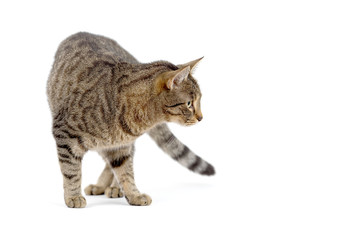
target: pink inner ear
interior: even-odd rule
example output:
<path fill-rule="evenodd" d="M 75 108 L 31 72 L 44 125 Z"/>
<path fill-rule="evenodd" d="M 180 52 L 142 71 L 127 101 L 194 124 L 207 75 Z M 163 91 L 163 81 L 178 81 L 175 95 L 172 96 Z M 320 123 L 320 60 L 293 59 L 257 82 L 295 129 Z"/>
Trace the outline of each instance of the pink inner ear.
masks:
<path fill-rule="evenodd" d="M 190 72 L 190 66 L 187 67 L 183 69 L 178 73 L 177 73 L 173 79 L 174 84 L 177 85 L 179 84 L 186 79 Z"/>
<path fill-rule="evenodd" d="M 178 85 L 187 78 L 187 77 L 190 72 L 190 68 L 189 66 L 182 69 L 180 69 L 173 72 L 172 73 L 173 76 L 170 76 L 170 77 L 167 81 L 166 85 L 169 90 L 173 89 L 173 87 Z"/>
<path fill-rule="evenodd" d="M 179 85 L 185 78 L 181 77 L 183 76 L 176 75 L 173 81 L 175 85 Z"/>

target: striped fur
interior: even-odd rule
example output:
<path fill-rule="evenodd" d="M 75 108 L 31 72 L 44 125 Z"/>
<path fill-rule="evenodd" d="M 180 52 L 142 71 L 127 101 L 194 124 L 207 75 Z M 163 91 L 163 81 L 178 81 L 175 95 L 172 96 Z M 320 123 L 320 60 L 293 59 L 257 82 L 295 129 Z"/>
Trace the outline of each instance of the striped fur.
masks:
<path fill-rule="evenodd" d="M 150 136 L 164 152 L 171 156 L 175 160 L 183 166 L 194 172 L 204 175 L 214 175 L 215 171 L 213 166 L 205 161 L 200 157 L 194 153 L 185 145 L 176 138 L 172 133 L 166 124 L 161 124 L 147 132 Z"/>
<path fill-rule="evenodd" d="M 98 184 L 88 186 L 85 190 L 87 195 L 105 194 L 110 197 L 120 197 L 124 194 L 130 204 L 137 205 L 148 205 L 152 202 L 148 195 L 139 192 L 134 182 L 133 164 L 134 146 L 134 141 L 144 133 L 148 133 L 164 151 L 181 164 L 191 170 L 204 175 L 211 175 L 215 173 L 213 167 L 192 152 L 171 134 L 165 122 L 176 122 L 186 126 L 195 124 L 202 119 L 200 104 L 201 94 L 198 84 L 191 74 L 195 66 L 200 59 L 178 66 L 165 61 L 161 61 L 145 64 L 140 63 L 131 55 L 114 41 L 104 37 L 86 33 L 79 33 L 69 37 L 61 43 L 56 53 L 54 63 L 47 84 L 47 90 L 48 100 L 53 120 L 53 135 L 55 139 L 58 153 L 58 159 L 63 177 L 65 202 L 68 207 L 85 207 L 86 201 L 81 192 L 81 162 L 84 155 L 88 150 L 97 150 L 106 162 L 106 166 L 98 180 Z"/>

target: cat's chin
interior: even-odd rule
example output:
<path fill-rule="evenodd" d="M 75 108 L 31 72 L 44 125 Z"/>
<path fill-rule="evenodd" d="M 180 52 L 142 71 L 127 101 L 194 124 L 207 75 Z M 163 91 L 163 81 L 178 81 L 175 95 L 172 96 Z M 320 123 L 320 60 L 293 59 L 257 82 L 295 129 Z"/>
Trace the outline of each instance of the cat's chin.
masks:
<path fill-rule="evenodd" d="M 179 125 L 188 127 L 191 126 L 195 125 L 197 122 L 182 122 L 176 121 L 178 122 L 174 122 L 177 123 Z"/>
<path fill-rule="evenodd" d="M 198 122 L 195 121 L 193 122 L 187 122 L 183 125 L 186 126 L 192 126 L 196 124 Z"/>
<path fill-rule="evenodd" d="M 173 119 L 169 122 L 173 122 L 179 125 L 184 126 L 190 126 L 194 125 L 199 121 L 183 121 L 179 119 Z"/>

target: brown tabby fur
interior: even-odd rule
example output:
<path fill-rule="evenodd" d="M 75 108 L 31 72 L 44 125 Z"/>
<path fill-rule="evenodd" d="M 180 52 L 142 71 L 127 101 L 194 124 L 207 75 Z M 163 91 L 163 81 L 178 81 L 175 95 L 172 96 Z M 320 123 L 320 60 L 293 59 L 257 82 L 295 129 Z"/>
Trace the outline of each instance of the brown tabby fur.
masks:
<path fill-rule="evenodd" d="M 59 46 L 47 85 L 47 94 L 53 120 L 53 135 L 57 144 L 58 158 L 63 176 L 65 204 L 69 207 L 85 207 L 86 201 L 81 192 L 81 161 L 85 153 L 89 150 L 97 150 L 106 162 L 106 166 L 96 185 L 91 185 L 85 189 L 86 194 L 105 194 L 110 197 L 120 197 L 124 195 L 129 203 L 133 205 L 149 205 L 152 201 L 148 195 L 139 192 L 134 182 L 133 165 L 134 141 L 144 133 L 148 133 L 164 151 L 181 164 L 191 170 L 204 175 L 214 175 L 214 168 L 195 154 L 172 134 L 165 123 L 170 122 L 176 122 L 183 125 L 191 125 L 202 120 L 200 105 L 201 94 L 199 86 L 190 74 L 200 59 L 181 65 L 177 66 L 165 61 L 159 61 L 147 64 L 141 64 L 131 55 L 114 41 L 104 37 L 86 33 L 77 33 L 64 40 Z"/>

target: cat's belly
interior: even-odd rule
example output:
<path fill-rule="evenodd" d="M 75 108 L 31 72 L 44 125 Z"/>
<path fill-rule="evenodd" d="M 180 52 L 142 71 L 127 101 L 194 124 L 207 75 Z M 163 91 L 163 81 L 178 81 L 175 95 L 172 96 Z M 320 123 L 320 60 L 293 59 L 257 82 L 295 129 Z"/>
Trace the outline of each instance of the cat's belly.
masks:
<path fill-rule="evenodd" d="M 87 149 L 92 150 L 96 150 L 96 151 L 104 149 L 109 149 L 116 148 L 133 144 L 135 141 L 139 136 L 133 136 L 120 132 L 117 133 L 112 136 L 103 136 L 102 138 L 98 137 L 90 136 L 84 136 L 84 144 Z"/>

